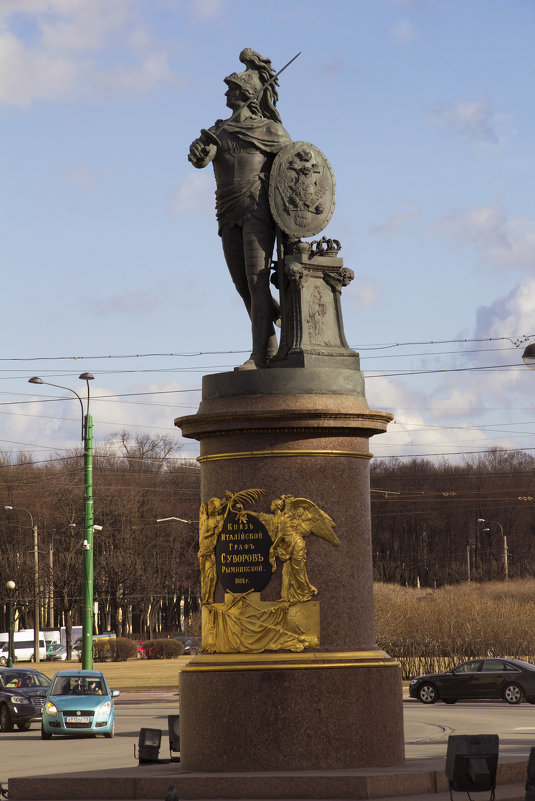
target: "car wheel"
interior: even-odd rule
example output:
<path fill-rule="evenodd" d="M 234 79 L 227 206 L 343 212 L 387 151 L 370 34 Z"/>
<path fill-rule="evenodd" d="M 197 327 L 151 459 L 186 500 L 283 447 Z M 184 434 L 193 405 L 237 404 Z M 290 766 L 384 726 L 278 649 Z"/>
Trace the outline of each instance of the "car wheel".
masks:
<path fill-rule="evenodd" d="M 45 731 L 45 730 L 42 725 L 41 730 L 41 739 L 46 740 L 50 740 L 52 737 L 52 733 Z"/>
<path fill-rule="evenodd" d="M 108 733 L 107 731 L 104 735 L 105 738 L 110 739 L 114 737 L 114 723 L 112 726 L 112 728 Z"/>
<path fill-rule="evenodd" d="M 13 723 L 7 706 L 4 703 L 0 708 L 0 732 L 8 732 L 13 730 Z"/>
<path fill-rule="evenodd" d="M 522 688 L 516 684 L 512 683 L 507 685 L 504 689 L 503 694 L 503 699 L 508 703 L 514 705 L 519 704 L 523 699 L 524 694 Z"/>
<path fill-rule="evenodd" d="M 431 704 L 435 703 L 438 699 L 438 693 L 434 685 L 427 683 L 423 683 L 418 690 L 418 698 L 422 703 L 427 704 Z"/>
<path fill-rule="evenodd" d="M 443 699 L 444 703 L 450 705 L 457 703 L 458 699 Z"/>
<path fill-rule="evenodd" d="M 25 731 L 29 730 L 31 725 L 31 721 L 23 721 L 25 722 L 20 722 L 16 724 L 19 730 L 24 731 Z"/>

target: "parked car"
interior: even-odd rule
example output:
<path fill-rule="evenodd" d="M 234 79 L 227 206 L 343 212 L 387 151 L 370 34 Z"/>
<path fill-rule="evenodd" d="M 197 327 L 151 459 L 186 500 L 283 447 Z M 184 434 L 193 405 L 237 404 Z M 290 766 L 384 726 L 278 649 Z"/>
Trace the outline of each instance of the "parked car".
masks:
<path fill-rule="evenodd" d="M 186 635 L 177 635 L 172 638 L 183 643 L 184 647 L 184 655 L 190 655 L 200 653 L 201 649 L 201 638 L 196 636 Z"/>
<path fill-rule="evenodd" d="M 110 691 L 103 672 L 90 670 L 65 670 L 55 674 L 44 701 L 42 720 L 41 737 L 46 740 L 55 735 L 103 734 L 107 739 L 114 736 L 114 698 L 120 694 L 119 690 Z"/>
<path fill-rule="evenodd" d="M 146 642 L 142 641 L 136 641 L 137 647 L 137 655 L 136 653 L 137 658 L 145 658 L 147 655 L 144 647 Z"/>
<path fill-rule="evenodd" d="M 66 645 L 59 643 L 52 643 L 47 651 L 46 660 L 49 661 L 65 661 L 67 658 L 67 650 Z"/>
<path fill-rule="evenodd" d="M 409 693 L 412 698 L 416 698 L 426 705 L 441 700 L 447 704 L 452 704 L 462 699 L 502 699 L 510 704 L 519 704 L 524 698 L 528 703 L 535 704 L 535 665 L 516 659 L 487 658 L 467 661 L 444 673 L 423 675 L 412 679 L 409 688 Z"/>
<path fill-rule="evenodd" d="M 22 661 L 35 661 L 35 651 L 34 632 L 32 628 L 31 630 L 21 630 L 13 633 L 13 662 Z M 0 665 L 7 665 L 9 654 L 9 644 L 7 640 L 0 643 Z M 46 655 L 46 643 L 43 633 L 39 632 L 39 659 L 45 659 Z"/>
<path fill-rule="evenodd" d="M 12 731 L 15 725 L 20 730 L 29 730 L 32 720 L 41 720 L 44 699 L 39 693 L 46 690 L 51 683 L 49 678 L 35 669 L 8 668 L 0 667 L 0 732 Z"/>

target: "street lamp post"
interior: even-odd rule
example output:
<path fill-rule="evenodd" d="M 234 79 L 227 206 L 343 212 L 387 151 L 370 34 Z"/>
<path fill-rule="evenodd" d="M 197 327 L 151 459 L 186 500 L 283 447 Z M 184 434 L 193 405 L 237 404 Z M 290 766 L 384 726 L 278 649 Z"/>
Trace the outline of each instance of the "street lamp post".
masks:
<path fill-rule="evenodd" d="M 8 632 L 9 636 L 8 655 L 7 666 L 12 668 L 13 664 L 14 647 L 13 638 L 13 592 L 16 586 L 14 581 L 8 580 L 6 584 L 9 596 L 9 623 Z"/>
<path fill-rule="evenodd" d="M 40 657 L 39 647 L 40 617 L 39 590 L 39 559 L 38 552 L 38 527 L 34 522 L 32 514 L 26 509 L 22 507 L 14 507 L 7 505 L 3 507 L 7 511 L 22 511 L 29 515 L 30 519 L 33 536 L 34 568 L 34 658 L 35 662 L 40 662 Z"/>
<path fill-rule="evenodd" d="M 509 576 L 508 563 L 508 553 L 507 538 L 504 532 L 501 524 L 497 521 L 489 521 L 482 518 L 478 518 L 478 523 L 486 524 L 486 529 L 484 526 L 483 531 L 490 532 L 489 526 L 493 524 L 498 526 L 500 530 L 503 542 L 503 556 L 504 576 L 504 580 L 508 581 Z"/>
<path fill-rule="evenodd" d="M 93 665 L 93 541 L 94 535 L 93 512 L 93 484 L 92 477 L 93 455 L 93 424 L 89 409 L 90 394 L 89 387 L 89 381 L 95 379 L 91 373 L 85 372 L 78 377 L 87 383 L 87 402 L 85 415 L 81 397 L 76 391 L 68 387 L 45 381 L 36 376 L 29 379 L 29 383 L 49 385 L 72 392 L 79 400 L 82 413 L 82 441 L 84 445 L 84 529 L 83 552 L 83 594 L 82 617 L 82 669 L 92 669 Z"/>

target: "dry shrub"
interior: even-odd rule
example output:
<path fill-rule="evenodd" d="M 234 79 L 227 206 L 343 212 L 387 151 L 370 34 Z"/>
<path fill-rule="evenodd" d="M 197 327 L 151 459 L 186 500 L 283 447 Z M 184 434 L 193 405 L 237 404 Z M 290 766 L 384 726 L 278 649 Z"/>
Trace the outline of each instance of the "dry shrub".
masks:
<path fill-rule="evenodd" d="M 172 658 L 180 656 L 184 653 L 184 647 L 183 643 L 171 638 L 165 639 L 157 639 L 148 641 L 142 644 L 147 659 L 163 659 Z"/>
<path fill-rule="evenodd" d="M 470 583 L 437 589 L 416 589 L 380 584 L 375 586 L 376 636 L 378 645 L 401 662 L 404 679 L 419 674 L 446 670 L 463 660 L 484 656 L 516 657 L 532 660 L 535 656 L 535 632 L 532 623 L 535 612 L 535 579 L 523 579 L 514 581 L 483 584 Z"/>
<path fill-rule="evenodd" d="M 94 660 L 99 662 L 108 661 L 116 662 L 125 661 L 130 658 L 137 656 L 137 645 L 132 639 L 117 637 L 119 638 L 101 639 L 95 640 L 93 644 L 93 656 Z"/>
<path fill-rule="evenodd" d="M 131 658 L 137 657 L 138 647 L 136 642 L 128 638 L 119 637 L 111 641 L 112 645 L 113 656 L 112 659 L 116 662 L 125 661 Z"/>
<path fill-rule="evenodd" d="M 113 659 L 112 654 L 111 644 L 112 640 L 100 640 L 98 639 L 93 641 L 93 657 L 96 662 L 110 661 Z"/>

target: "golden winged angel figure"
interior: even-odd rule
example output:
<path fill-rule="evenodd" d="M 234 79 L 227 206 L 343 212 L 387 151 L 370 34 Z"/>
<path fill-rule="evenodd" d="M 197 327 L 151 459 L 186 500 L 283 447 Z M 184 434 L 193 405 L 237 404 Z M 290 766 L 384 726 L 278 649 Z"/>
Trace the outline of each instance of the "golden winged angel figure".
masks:
<path fill-rule="evenodd" d="M 273 541 L 270 551 L 270 561 L 275 571 L 277 557 L 282 563 L 282 576 L 281 599 L 290 602 L 307 601 L 317 594 L 317 589 L 310 583 L 306 570 L 306 559 L 307 553 L 306 538 L 312 533 L 338 547 L 340 541 L 334 531 L 335 523 L 331 518 L 310 500 L 302 498 L 296 498 L 292 495 L 284 495 L 271 503 L 271 514 L 256 513 L 268 530 Z"/>

